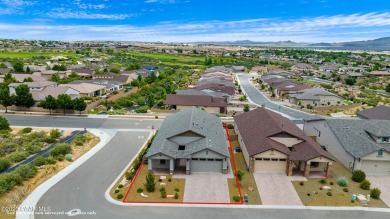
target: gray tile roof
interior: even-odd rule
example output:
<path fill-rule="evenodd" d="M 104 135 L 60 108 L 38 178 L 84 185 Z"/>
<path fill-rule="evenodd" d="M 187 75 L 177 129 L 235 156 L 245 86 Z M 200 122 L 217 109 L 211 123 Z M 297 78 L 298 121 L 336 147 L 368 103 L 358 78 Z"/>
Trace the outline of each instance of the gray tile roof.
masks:
<path fill-rule="evenodd" d="M 302 90 L 295 94 L 291 94 L 288 96 L 293 97 L 299 100 L 320 100 L 320 96 L 336 96 L 335 94 L 316 88 L 310 88 L 312 89 L 308 89 Z"/>
<path fill-rule="evenodd" d="M 356 158 L 360 158 L 373 152 L 383 149 L 390 152 L 390 143 L 376 143 L 372 138 L 369 133 L 371 133 L 377 136 L 384 137 L 390 136 L 390 121 L 382 120 L 371 120 L 349 119 L 339 119 L 326 119 L 327 123 L 345 150 L 349 153 Z"/>
<path fill-rule="evenodd" d="M 386 106 L 379 106 L 369 109 L 363 110 L 357 113 L 358 116 L 368 119 L 386 120 L 390 120 L 390 107 Z"/>
<path fill-rule="evenodd" d="M 181 95 L 187 95 L 204 96 L 210 96 L 214 97 L 221 98 L 229 97 L 231 95 L 224 93 L 215 91 L 211 91 L 207 92 L 206 91 L 190 90 L 175 90 L 176 94 Z"/>
<path fill-rule="evenodd" d="M 162 153 L 173 158 L 190 158 L 192 154 L 207 149 L 214 151 L 227 157 L 230 157 L 225 132 L 221 120 L 217 117 L 195 107 L 192 107 L 187 109 L 166 117 L 147 154 L 146 157 L 152 156 L 158 153 Z M 188 132 L 188 131 L 192 132 L 201 137 L 185 137 L 179 135 Z M 190 142 L 185 145 L 185 150 L 178 150 L 179 142 Z M 189 141 L 188 138 L 192 138 Z"/>

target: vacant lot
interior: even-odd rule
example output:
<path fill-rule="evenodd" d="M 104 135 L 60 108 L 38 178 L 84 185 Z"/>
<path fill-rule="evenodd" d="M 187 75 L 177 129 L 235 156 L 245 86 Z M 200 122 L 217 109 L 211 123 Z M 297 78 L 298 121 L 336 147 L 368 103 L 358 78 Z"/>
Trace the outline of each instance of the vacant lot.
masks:
<path fill-rule="evenodd" d="M 29 58 L 41 56 L 47 57 L 56 56 L 73 56 L 71 57 L 77 56 L 76 54 L 63 52 L 1 52 L 0 54 L 0 58 Z"/>

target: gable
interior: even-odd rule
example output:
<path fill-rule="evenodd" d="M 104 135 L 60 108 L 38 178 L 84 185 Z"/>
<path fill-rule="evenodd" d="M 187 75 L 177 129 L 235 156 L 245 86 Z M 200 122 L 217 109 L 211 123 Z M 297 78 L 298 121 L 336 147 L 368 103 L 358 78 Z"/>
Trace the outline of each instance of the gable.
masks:
<path fill-rule="evenodd" d="M 300 143 L 304 141 L 304 140 L 301 139 L 288 133 L 279 133 L 270 137 L 269 138 L 286 146 L 287 147 L 292 147 L 292 146 Z"/>
<path fill-rule="evenodd" d="M 198 140 L 204 138 L 204 137 L 192 131 L 187 131 L 185 132 L 184 132 L 175 136 L 169 138 L 167 139 L 173 142 L 174 142 L 179 145 L 186 145 L 190 143 Z"/>

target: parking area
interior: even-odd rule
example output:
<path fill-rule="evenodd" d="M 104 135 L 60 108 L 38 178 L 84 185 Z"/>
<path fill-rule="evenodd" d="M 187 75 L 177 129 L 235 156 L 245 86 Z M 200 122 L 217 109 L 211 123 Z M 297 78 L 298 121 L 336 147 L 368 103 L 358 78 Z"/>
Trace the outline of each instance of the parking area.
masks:
<path fill-rule="evenodd" d="M 259 191 L 261 200 L 263 205 L 303 205 L 294 187 L 290 181 L 306 181 L 306 178 L 302 176 L 288 176 L 284 173 L 253 173 Z"/>
<path fill-rule="evenodd" d="M 367 178 L 371 183 L 371 188 L 379 188 L 381 191 L 380 198 L 383 202 L 389 206 L 390 206 L 390 176 L 367 176 Z"/>

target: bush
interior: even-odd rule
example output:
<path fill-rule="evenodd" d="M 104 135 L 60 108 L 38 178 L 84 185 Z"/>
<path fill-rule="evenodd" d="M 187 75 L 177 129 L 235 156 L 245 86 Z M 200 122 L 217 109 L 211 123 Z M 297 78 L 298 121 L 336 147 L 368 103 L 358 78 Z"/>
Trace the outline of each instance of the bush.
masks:
<path fill-rule="evenodd" d="M 143 191 L 143 189 L 142 188 L 138 188 L 137 191 L 137 193 L 142 193 Z"/>
<path fill-rule="evenodd" d="M 6 130 L 6 131 L 10 130 L 9 124 L 8 120 L 5 118 L 6 117 L 0 116 L 0 130 Z"/>
<path fill-rule="evenodd" d="M 326 180 L 325 179 L 321 179 L 320 182 L 322 184 L 326 184 Z"/>
<path fill-rule="evenodd" d="M 133 172 L 131 171 L 127 171 L 125 174 L 126 181 L 127 180 L 132 180 L 134 176 Z"/>
<path fill-rule="evenodd" d="M 118 188 L 123 188 L 123 186 L 124 185 L 120 184 L 119 183 Z"/>
<path fill-rule="evenodd" d="M 164 191 L 161 191 L 161 198 L 167 198 L 167 193 L 164 189 Z"/>
<path fill-rule="evenodd" d="M 371 183 L 367 180 L 363 180 L 360 184 L 360 188 L 362 188 L 364 190 L 369 190 L 370 188 Z"/>
<path fill-rule="evenodd" d="M 170 178 L 168 178 L 168 182 L 171 182 L 173 180 Z"/>
<path fill-rule="evenodd" d="M 147 113 L 147 110 L 150 108 L 147 106 L 141 106 L 143 107 L 140 107 L 134 111 L 137 113 Z"/>
<path fill-rule="evenodd" d="M 355 170 L 353 171 L 352 172 L 352 180 L 356 182 L 362 182 L 364 179 L 365 181 L 366 175 L 362 170 Z"/>
<path fill-rule="evenodd" d="M 66 153 L 65 158 L 67 161 L 72 161 L 73 159 L 73 158 L 71 154 L 67 154 Z"/>
<path fill-rule="evenodd" d="M 11 162 L 7 159 L 6 158 L 2 158 L 1 160 L 0 158 L 0 173 L 4 171 L 10 167 L 11 166 Z"/>
<path fill-rule="evenodd" d="M 174 189 L 175 192 L 179 192 L 179 187 L 176 186 Z"/>
<path fill-rule="evenodd" d="M 39 156 L 35 159 L 34 164 L 36 166 L 42 166 L 46 164 L 46 159 L 41 156 Z"/>
<path fill-rule="evenodd" d="M 158 119 L 158 116 L 156 114 L 155 119 Z"/>
<path fill-rule="evenodd" d="M 27 164 L 23 165 L 21 165 L 13 171 L 18 174 L 24 179 L 32 178 L 32 177 L 36 175 L 37 171 L 36 167 L 35 166 L 31 166 Z"/>
<path fill-rule="evenodd" d="M 78 135 L 73 139 L 73 143 L 78 146 L 80 146 L 84 145 L 84 144 L 86 141 L 86 136 L 80 134 Z"/>
<path fill-rule="evenodd" d="M 158 182 L 162 182 L 162 179 L 158 179 Z"/>
<path fill-rule="evenodd" d="M 373 188 L 370 193 L 370 196 L 374 199 L 379 199 L 380 198 L 381 190 L 377 188 Z"/>
<path fill-rule="evenodd" d="M 114 193 L 119 193 L 120 190 L 119 189 L 115 189 Z"/>
<path fill-rule="evenodd" d="M 56 139 L 60 138 L 61 134 L 59 130 L 60 129 L 53 129 L 51 130 L 50 131 L 50 136 L 52 139 Z"/>
<path fill-rule="evenodd" d="M 345 192 L 348 192 L 349 191 L 348 188 L 343 188 L 344 193 Z"/>
<path fill-rule="evenodd" d="M 118 194 L 117 197 L 117 199 L 122 199 L 123 197 L 123 195 L 122 194 Z"/>
<path fill-rule="evenodd" d="M 178 193 L 176 192 L 174 196 L 175 199 L 178 199 L 179 197 Z"/>
<path fill-rule="evenodd" d="M 240 200 L 240 196 L 236 196 L 238 195 L 234 196 L 233 195 L 233 199 L 235 202 L 239 202 Z"/>
<path fill-rule="evenodd" d="M 22 161 L 26 159 L 28 155 L 27 154 L 26 152 L 15 152 L 11 154 L 10 153 L 9 160 L 13 163 L 17 163 Z"/>
<path fill-rule="evenodd" d="M 334 183 L 332 182 L 330 182 L 330 185 L 334 185 Z"/>
<path fill-rule="evenodd" d="M 339 186 L 346 187 L 348 183 L 348 180 L 344 177 L 339 177 L 337 182 Z"/>
<path fill-rule="evenodd" d="M 166 190 L 164 186 L 160 187 L 159 191 L 162 192 Z"/>
<path fill-rule="evenodd" d="M 31 154 L 35 154 L 41 151 L 41 147 L 38 145 L 32 144 L 34 145 L 28 145 L 26 148 L 27 154 L 28 152 L 31 156 Z"/>
<path fill-rule="evenodd" d="M 299 184 L 302 186 L 304 186 L 304 182 L 302 180 Z"/>
<path fill-rule="evenodd" d="M 155 190 L 155 184 L 156 186 L 155 177 L 152 175 L 154 174 L 148 173 L 148 175 L 146 177 L 146 182 L 144 184 L 145 187 L 148 192 L 154 192 Z"/>
<path fill-rule="evenodd" d="M 56 162 L 57 162 L 55 158 L 51 157 L 47 157 L 46 160 L 46 164 L 56 164 Z"/>
<path fill-rule="evenodd" d="M 65 158 L 66 157 L 62 154 L 61 154 L 56 157 L 58 161 L 63 161 Z"/>
<path fill-rule="evenodd" d="M 17 133 L 20 134 L 26 134 L 31 132 L 32 130 L 32 128 L 31 127 L 27 127 L 22 129 Z"/>
<path fill-rule="evenodd" d="M 238 168 L 236 175 L 238 180 L 241 181 L 242 180 L 244 175 L 245 175 L 245 172 L 239 169 Z"/>
<path fill-rule="evenodd" d="M 73 151 L 72 150 L 70 145 L 65 143 L 60 143 L 62 144 L 58 144 L 53 147 L 49 152 L 50 155 L 54 157 L 56 157 L 60 155 L 60 154 L 67 155 L 65 154 L 69 154 Z"/>
<path fill-rule="evenodd" d="M 332 191 L 331 193 L 330 191 L 326 193 L 328 196 L 332 196 Z"/>
<path fill-rule="evenodd" d="M 228 124 L 228 129 L 234 129 L 234 125 L 232 124 Z"/>

